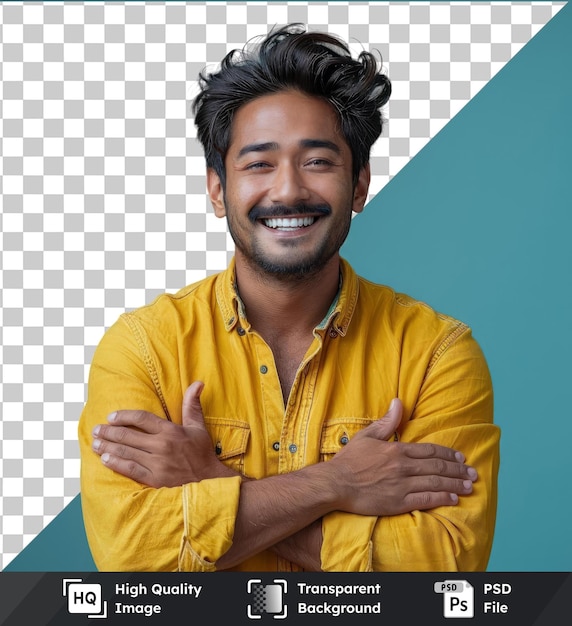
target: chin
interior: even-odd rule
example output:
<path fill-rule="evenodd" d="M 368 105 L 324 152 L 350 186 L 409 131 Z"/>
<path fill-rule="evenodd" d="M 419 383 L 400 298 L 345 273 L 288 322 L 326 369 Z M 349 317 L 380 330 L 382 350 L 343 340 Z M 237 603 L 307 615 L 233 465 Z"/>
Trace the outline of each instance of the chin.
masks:
<path fill-rule="evenodd" d="M 285 282 L 292 281 L 297 281 L 313 277 L 322 271 L 332 257 L 302 260 L 295 262 L 291 262 L 268 259 L 267 257 L 255 256 L 253 260 L 255 265 L 266 275 Z"/>

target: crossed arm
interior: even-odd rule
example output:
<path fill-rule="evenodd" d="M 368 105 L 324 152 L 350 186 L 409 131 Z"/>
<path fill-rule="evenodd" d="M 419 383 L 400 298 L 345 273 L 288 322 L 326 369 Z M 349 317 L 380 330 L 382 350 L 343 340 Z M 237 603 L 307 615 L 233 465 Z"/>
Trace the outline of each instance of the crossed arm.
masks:
<path fill-rule="evenodd" d="M 478 472 L 466 463 L 462 453 L 452 448 L 428 443 L 403 443 L 387 441 L 397 429 L 402 416 L 401 402 L 396 399 L 385 416 L 358 433 L 330 462 L 312 465 L 292 473 L 256 480 L 242 480 L 232 544 L 217 562 L 217 569 L 230 568 L 267 548 L 309 570 L 320 570 L 320 553 L 322 545 L 321 518 L 335 510 L 365 516 L 385 517 L 457 504 L 460 496 L 470 495 Z M 177 425 L 145 411 L 120 411 L 111 415 L 107 423 L 94 427 L 92 447 L 109 470 L 153 488 L 174 487 L 207 479 L 237 476 L 235 472 L 217 459 L 204 420 L 200 403 L 203 384 L 195 381 L 187 390 L 183 400 L 182 425 Z"/>

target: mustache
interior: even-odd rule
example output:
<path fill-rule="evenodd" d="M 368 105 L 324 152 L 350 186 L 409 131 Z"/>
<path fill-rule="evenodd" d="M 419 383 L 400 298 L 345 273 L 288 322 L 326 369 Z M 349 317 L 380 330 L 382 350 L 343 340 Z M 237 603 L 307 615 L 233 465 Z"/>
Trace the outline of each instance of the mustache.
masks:
<path fill-rule="evenodd" d="M 248 217 L 252 224 L 261 218 L 275 218 L 295 216 L 314 215 L 318 214 L 319 216 L 331 215 L 331 207 L 327 203 L 313 204 L 300 203 L 294 206 L 282 205 L 274 205 L 266 207 L 259 205 L 254 206 L 249 212 Z"/>

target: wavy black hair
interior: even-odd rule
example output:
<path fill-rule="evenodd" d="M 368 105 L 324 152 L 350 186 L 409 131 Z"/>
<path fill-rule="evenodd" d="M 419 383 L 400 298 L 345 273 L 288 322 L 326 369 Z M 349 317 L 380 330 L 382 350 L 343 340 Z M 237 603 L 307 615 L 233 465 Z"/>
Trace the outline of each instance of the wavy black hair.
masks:
<path fill-rule="evenodd" d="M 291 24 L 271 32 L 259 43 L 253 47 L 247 44 L 242 50 L 233 50 L 224 57 L 219 70 L 213 73 L 202 72 L 199 76 L 200 93 L 192 103 L 198 137 L 204 148 L 207 167 L 214 168 L 224 187 L 225 181 L 224 159 L 229 146 L 233 116 L 241 106 L 259 97 L 285 90 L 295 89 L 307 94 L 323 98 L 333 106 L 339 117 L 341 130 L 351 150 L 353 175 L 356 182 L 360 171 L 369 161 L 371 147 L 382 132 L 383 121 L 380 109 L 388 102 L 391 92 L 390 79 L 378 69 L 378 61 L 372 53 L 363 50 L 355 60 L 346 43 L 331 34 L 320 32 L 308 32 L 302 24 Z"/>

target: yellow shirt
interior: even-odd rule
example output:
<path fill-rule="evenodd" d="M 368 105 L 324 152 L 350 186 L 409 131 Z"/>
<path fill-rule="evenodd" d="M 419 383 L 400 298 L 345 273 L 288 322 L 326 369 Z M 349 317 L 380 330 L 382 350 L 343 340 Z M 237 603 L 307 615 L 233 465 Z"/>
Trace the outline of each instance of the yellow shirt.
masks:
<path fill-rule="evenodd" d="M 314 330 L 314 339 L 299 368 L 286 406 L 270 348 L 249 325 L 234 286 L 234 261 L 227 270 L 173 294 L 162 295 L 150 305 L 122 315 L 103 337 L 91 364 L 87 401 L 79 425 L 82 506 L 88 539 L 97 568 L 104 571 L 212 571 L 232 542 L 242 477 L 208 479 L 180 487 L 156 489 L 141 485 L 106 468 L 91 448 L 91 430 L 113 411 L 139 408 L 180 424 L 184 390 L 196 379 L 206 383 L 200 400 L 213 444 L 221 460 L 245 476 L 257 479 L 295 470 L 331 458 L 360 429 L 385 414 L 392 398 L 400 397 L 405 411 L 398 439 L 408 442 L 432 442 L 461 450 L 480 475 L 470 496 L 461 497 L 458 505 L 381 518 L 336 512 L 323 517 L 322 569 L 329 571 L 360 571 L 485 570 L 490 555 L 496 514 L 500 430 L 492 423 L 493 401 L 491 380 L 484 357 L 467 326 L 385 286 L 376 285 L 361 278 L 342 260 L 342 288 L 323 322 Z M 300 568 L 267 550 L 245 561 L 238 569 L 246 571 L 295 571 Z"/>

